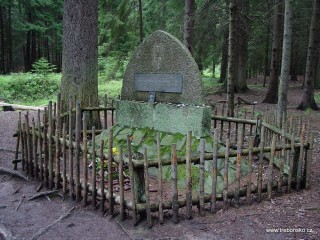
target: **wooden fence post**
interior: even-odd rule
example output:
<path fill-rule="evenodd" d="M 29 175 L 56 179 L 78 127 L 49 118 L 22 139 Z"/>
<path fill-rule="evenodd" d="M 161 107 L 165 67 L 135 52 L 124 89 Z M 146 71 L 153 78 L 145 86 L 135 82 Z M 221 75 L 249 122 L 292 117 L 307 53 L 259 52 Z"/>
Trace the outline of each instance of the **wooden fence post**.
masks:
<path fill-rule="evenodd" d="M 268 200 L 271 200 L 272 196 L 273 180 L 273 167 L 275 155 L 276 139 L 276 134 L 273 134 L 272 140 L 271 151 L 271 156 L 269 161 L 268 172 L 268 179 L 267 190 L 267 194 Z"/>
<path fill-rule="evenodd" d="M 214 213 L 216 212 L 216 195 L 217 177 L 217 169 L 218 151 L 218 133 L 217 129 L 214 129 L 213 150 L 212 176 L 212 183 L 211 202 L 211 212 Z"/>
<path fill-rule="evenodd" d="M 109 206 L 109 214 L 112 216 L 114 213 L 114 207 L 113 188 L 113 154 L 112 150 L 113 146 L 113 133 L 112 128 L 110 128 L 108 134 L 108 188 L 109 194 L 108 198 Z"/>
<path fill-rule="evenodd" d="M 137 209 L 136 211 L 137 205 L 136 207 L 137 202 L 137 198 L 135 188 L 135 179 L 133 175 L 134 175 L 134 170 L 133 166 L 132 157 L 131 144 L 130 135 L 127 135 L 127 150 L 129 165 L 130 177 L 132 178 L 130 179 L 131 185 L 132 203 L 133 220 L 134 224 L 134 226 L 136 226 L 138 222 L 137 217 Z"/>
<path fill-rule="evenodd" d="M 239 206 L 240 194 L 240 188 L 241 170 L 241 160 L 242 156 L 241 155 L 243 139 L 243 130 L 241 126 L 236 134 L 240 136 L 238 138 L 237 149 L 236 166 L 236 178 L 235 195 L 235 204 L 237 208 Z"/>
<path fill-rule="evenodd" d="M 55 151 L 56 149 L 55 156 L 56 161 L 55 174 L 55 188 L 58 189 L 60 188 L 60 160 L 61 146 L 60 142 L 61 128 L 61 121 L 60 117 L 61 113 L 61 95 L 59 92 L 57 96 L 56 113 L 56 121 L 55 128 L 56 126 L 55 147 Z"/>
<path fill-rule="evenodd" d="M 52 141 L 53 133 L 53 114 L 52 105 L 52 101 L 49 101 L 48 109 L 49 125 L 48 143 L 49 147 L 49 151 L 48 155 L 49 159 L 49 176 L 48 183 L 49 189 L 53 189 L 53 139 Z"/>
<path fill-rule="evenodd" d="M 43 132 L 44 136 L 43 140 L 44 146 L 44 171 L 43 169 L 44 175 L 44 183 L 47 188 L 48 186 L 48 138 L 47 134 L 48 120 L 48 112 L 46 106 L 44 110 L 43 121 L 44 125 Z"/>
<path fill-rule="evenodd" d="M 262 193 L 262 181 L 263 163 L 264 153 L 265 135 L 265 128 L 262 124 L 261 131 L 261 137 L 260 150 L 258 166 L 258 180 L 257 178 L 258 183 L 257 184 L 258 188 L 257 197 L 257 201 L 259 202 L 261 201 Z"/>
<path fill-rule="evenodd" d="M 308 189 L 310 188 L 310 179 L 311 171 L 312 155 L 313 151 L 314 137 L 314 133 L 312 132 L 309 139 L 309 148 L 307 154 L 306 162 L 305 167 L 305 188 Z"/>
<path fill-rule="evenodd" d="M 88 187 L 88 160 L 87 156 L 88 152 L 87 139 L 87 121 L 86 114 L 84 111 L 82 120 L 83 124 L 83 170 L 84 176 L 83 195 L 83 206 L 85 206 L 87 205 Z"/>
<path fill-rule="evenodd" d="M 223 189 L 223 195 L 224 209 L 226 210 L 228 207 L 228 172 L 229 158 L 230 140 L 231 139 L 227 139 L 226 141 L 225 154 L 224 170 L 224 174 L 223 176 L 224 180 Z"/>
<path fill-rule="evenodd" d="M 19 154 L 20 143 L 21 135 L 21 113 L 19 110 L 19 115 L 17 127 L 17 133 L 16 142 L 15 159 L 13 160 L 18 160 Z M 14 170 L 17 170 L 17 163 L 19 162 L 15 161 L 14 164 Z"/>
<path fill-rule="evenodd" d="M 105 198 L 105 191 L 104 193 L 105 188 L 104 183 L 105 183 L 104 178 L 104 140 L 101 140 L 100 149 L 100 179 L 101 177 L 100 182 L 101 197 L 100 204 L 100 213 L 101 211 L 103 216 L 104 214 L 104 210 Z"/>
<path fill-rule="evenodd" d="M 157 151 L 158 169 L 158 174 L 159 192 L 159 223 L 162 224 L 163 224 L 163 187 L 163 183 L 162 174 L 163 170 L 162 169 L 161 152 L 160 138 L 160 134 L 158 131 L 156 137 L 157 147 Z"/>
<path fill-rule="evenodd" d="M 191 151 L 192 137 L 192 133 L 190 130 L 187 134 L 186 147 L 186 182 L 187 180 L 186 189 L 186 204 L 187 212 L 186 217 L 187 219 L 191 219 L 192 217 L 192 188 L 191 171 L 192 173 L 191 166 Z"/>
<path fill-rule="evenodd" d="M 67 168 L 66 157 L 66 123 L 63 123 L 63 128 L 62 133 L 63 139 L 62 146 L 62 150 L 63 166 L 62 174 L 63 186 L 63 193 L 66 194 L 67 192 L 67 179 L 66 172 Z"/>
<path fill-rule="evenodd" d="M 178 196 L 177 177 L 177 157 L 176 146 L 177 145 L 173 144 L 171 150 L 171 159 L 172 161 L 171 166 L 171 170 L 172 188 L 172 203 L 173 219 L 173 223 L 175 223 L 175 224 L 179 222 L 179 207 Z"/>
<path fill-rule="evenodd" d="M 44 170 L 43 167 L 43 155 L 42 157 L 43 149 L 43 140 L 41 128 L 41 122 L 40 111 L 38 108 L 37 117 L 37 128 L 38 132 L 39 146 L 39 170 L 40 180 L 44 181 L 43 180 L 44 176 L 43 175 Z M 42 127 L 45 128 L 45 126 Z"/>
<path fill-rule="evenodd" d="M 204 197 L 204 181 L 205 177 L 204 172 L 205 174 L 204 168 L 204 164 L 205 146 L 205 140 L 206 139 L 202 138 L 200 140 L 200 162 L 199 166 L 200 170 L 199 188 L 199 211 L 200 215 L 203 215 L 204 213 L 204 202 L 205 204 Z"/>
<path fill-rule="evenodd" d="M 122 145 L 119 145 L 119 177 L 120 195 L 120 220 L 123 221 L 124 221 L 125 213 L 124 195 L 124 175 L 123 170 L 124 172 L 123 164 L 124 166 L 123 154 L 123 150 Z"/>
<path fill-rule="evenodd" d="M 38 174 L 38 167 L 39 169 L 38 159 L 37 152 L 38 154 L 37 143 L 37 139 L 35 123 L 34 118 L 32 120 L 32 140 L 33 148 L 34 164 L 34 170 L 35 176 L 38 180 L 39 175 Z"/>
<path fill-rule="evenodd" d="M 97 194 L 96 177 L 96 173 L 97 175 L 96 168 L 96 150 L 95 152 L 96 144 L 95 137 L 96 135 L 95 130 L 95 126 L 92 126 L 92 190 L 92 204 L 93 208 L 96 208 L 96 200 Z"/>
<path fill-rule="evenodd" d="M 144 151 L 144 170 L 145 186 L 146 204 L 146 211 L 148 226 L 150 229 L 152 226 L 152 222 L 150 206 L 149 186 L 149 178 L 148 167 L 148 163 L 147 148 L 145 148 Z"/>
<path fill-rule="evenodd" d="M 68 111 L 69 121 L 69 158 L 68 157 L 69 161 L 69 193 L 71 198 L 75 197 L 74 196 L 74 187 L 73 168 L 73 155 L 74 157 L 73 150 L 73 123 L 74 121 L 72 117 L 74 115 L 72 114 L 73 100 L 71 94 L 69 97 L 69 101 L 68 105 L 69 105 Z"/>
<path fill-rule="evenodd" d="M 306 127 L 304 123 L 301 130 L 300 141 L 300 149 L 298 161 L 297 166 L 296 183 L 297 181 L 296 188 L 300 190 L 302 178 L 302 168 L 304 152 L 305 134 L 305 129 Z"/>
<path fill-rule="evenodd" d="M 250 137 L 249 140 L 249 148 L 248 163 L 248 167 L 247 184 L 247 192 L 246 197 L 248 205 L 249 204 L 251 203 L 251 193 L 252 175 L 252 165 L 253 153 L 252 155 L 253 149 L 253 137 Z"/>
<path fill-rule="evenodd" d="M 75 160 L 76 160 L 75 164 L 75 168 L 76 172 L 75 171 L 76 184 L 75 182 L 76 190 L 76 200 L 77 202 L 80 201 L 81 195 L 80 175 L 80 145 L 81 125 L 81 113 L 80 102 L 81 101 L 77 100 L 76 105 L 76 117 L 75 136 L 75 145 L 76 143 L 75 150 Z"/>

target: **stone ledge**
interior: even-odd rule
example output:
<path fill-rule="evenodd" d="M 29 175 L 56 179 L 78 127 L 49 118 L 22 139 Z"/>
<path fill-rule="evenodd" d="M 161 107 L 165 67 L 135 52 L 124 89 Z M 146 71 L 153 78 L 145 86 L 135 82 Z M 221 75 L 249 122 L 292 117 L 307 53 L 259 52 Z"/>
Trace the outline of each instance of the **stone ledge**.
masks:
<path fill-rule="evenodd" d="M 133 101 L 121 100 L 116 102 L 116 121 L 118 125 L 130 127 L 141 128 L 146 127 L 165 132 L 187 134 L 188 131 L 192 131 L 194 136 L 199 137 L 206 135 L 210 133 L 211 117 L 211 106 L 182 105 L 159 103 L 152 103 Z"/>

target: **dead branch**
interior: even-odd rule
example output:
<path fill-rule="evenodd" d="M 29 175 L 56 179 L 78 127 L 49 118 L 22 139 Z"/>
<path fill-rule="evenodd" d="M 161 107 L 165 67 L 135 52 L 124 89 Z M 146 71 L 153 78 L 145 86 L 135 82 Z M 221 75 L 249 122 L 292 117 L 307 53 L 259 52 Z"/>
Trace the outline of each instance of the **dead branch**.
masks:
<path fill-rule="evenodd" d="M 37 111 L 38 109 L 43 110 L 44 110 L 44 107 L 40 107 L 28 106 L 13 104 L 6 103 L 4 102 L 0 102 L 0 106 L 11 107 L 15 110 L 30 110 Z"/>
<path fill-rule="evenodd" d="M 320 211 L 320 207 L 308 207 L 310 208 L 305 208 L 305 210 L 318 211 L 319 212 Z"/>
<path fill-rule="evenodd" d="M 117 220 L 114 221 L 123 229 L 123 230 L 130 239 L 133 239 L 128 232 L 121 223 Z"/>
<path fill-rule="evenodd" d="M 16 189 L 12 194 L 15 194 L 19 192 L 19 191 L 22 187 L 22 184 L 18 189 L 17 187 L 17 191 Z"/>
<path fill-rule="evenodd" d="M 249 102 L 245 100 L 240 97 L 238 97 L 238 104 L 254 105 L 254 103 Z"/>
<path fill-rule="evenodd" d="M 11 152 L 15 152 L 15 150 L 4 148 L 0 148 L 0 151 Z"/>
<path fill-rule="evenodd" d="M 19 211 L 18 210 L 23 200 L 23 198 L 21 197 L 19 202 L 15 210 L 15 211 Z"/>
<path fill-rule="evenodd" d="M 42 192 L 38 194 L 36 194 L 31 197 L 27 199 L 28 201 L 36 199 L 42 197 L 47 196 L 52 194 L 57 193 L 60 191 L 58 190 L 51 190 L 53 191 L 48 191 Z"/>
<path fill-rule="evenodd" d="M 0 168 L 0 173 L 4 173 L 9 174 L 12 176 L 18 177 L 27 181 L 30 181 L 27 177 L 16 171 L 9 169 L 1 167 Z"/>
<path fill-rule="evenodd" d="M 36 192 L 38 192 L 42 189 L 43 185 L 43 183 L 40 183 L 36 190 Z"/>
<path fill-rule="evenodd" d="M 45 227 L 41 228 L 32 236 L 31 240 L 35 240 L 36 239 L 47 231 L 48 231 L 49 228 L 58 223 L 69 216 L 71 213 L 71 211 L 76 207 L 72 207 L 71 209 L 66 212 L 66 213 L 62 215 L 56 220 L 52 223 Z"/>

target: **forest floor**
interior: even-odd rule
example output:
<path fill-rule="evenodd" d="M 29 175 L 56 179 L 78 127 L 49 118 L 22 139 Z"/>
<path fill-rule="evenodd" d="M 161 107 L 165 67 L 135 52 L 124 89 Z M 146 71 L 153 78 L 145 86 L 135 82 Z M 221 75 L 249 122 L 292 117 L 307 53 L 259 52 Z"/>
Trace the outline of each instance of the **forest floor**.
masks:
<path fill-rule="evenodd" d="M 67 198 L 63 199 L 58 196 L 30 201 L 26 200 L 36 193 L 39 182 L 28 182 L 0 173 L 0 239 L 70 239 L 84 240 L 99 239 L 210 239 L 297 239 L 320 239 L 320 120 L 320 112 L 309 111 L 303 112 L 295 110 L 302 98 L 301 81 L 290 87 L 288 108 L 290 114 L 303 115 L 310 120 L 311 128 L 315 133 L 315 144 L 313 154 L 311 177 L 311 188 L 307 190 L 294 191 L 289 194 L 274 194 L 271 201 L 264 200 L 260 203 L 254 202 L 250 204 L 242 203 L 238 209 L 232 206 L 227 210 L 220 210 L 215 214 L 206 213 L 205 216 L 199 216 L 195 209 L 193 220 L 186 220 L 182 214 L 179 224 L 173 224 L 171 218 L 166 216 L 163 226 L 159 224 L 157 219 L 153 219 L 154 224 L 153 228 L 148 228 L 146 221 L 142 221 L 138 226 L 134 227 L 131 219 L 120 222 L 117 216 L 112 219 L 108 216 L 104 217 L 97 211 L 88 206 L 84 207 Z M 0 112 L 0 167 L 12 168 L 11 162 L 14 158 L 15 140 L 12 136 L 16 130 L 18 112 Z M 268 89 L 261 87 L 261 80 L 251 79 L 248 84 L 250 89 L 247 93 L 236 95 L 249 102 L 257 102 L 255 109 L 262 112 L 275 108 L 275 105 L 261 103 Z M 225 94 L 208 95 L 208 100 L 212 103 L 227 99 Z M 55 221 L 67 213 L 67 212 L 74 207 L 69 216 L 56 222 Z M 50 225 L 40 236 L 39 231 Z M 10 237 L 3 238 L 5 234 Z M 301 232 L 292 232 L 297 230 Z M 6 229 L 6 233 L 2 232 Z"/>

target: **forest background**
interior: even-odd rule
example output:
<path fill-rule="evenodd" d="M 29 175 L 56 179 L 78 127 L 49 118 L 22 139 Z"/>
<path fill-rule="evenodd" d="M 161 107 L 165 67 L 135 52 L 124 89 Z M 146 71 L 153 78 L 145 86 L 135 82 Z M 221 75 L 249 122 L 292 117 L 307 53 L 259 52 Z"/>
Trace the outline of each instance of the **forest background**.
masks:
<path fill-rule="evenodd" d="M 204 76 L 206 85 L 219 84 L 227 91 L 228 73 L 228 61 L 231 55 L 228 51 L 230 44 L 230 20 L 237 22 L 233 39 L 236 44 L 233 68 L 235 92 L 244 92 L 248 90 L 247 79 L 259 75 L 263 75 L 263 87 L 268 86 L 269 90 L 263 102 L 277 103 L 282 51 L 283 29 L 285 25 L 285 2 L 290 2 L 292 9 L 292 33 L 289 80 L 296 81 L 299 74 L 305 76 L 312 16 L 313 11 L 319 4 L 319 0 L 296 0 L 292 1 L 272 0 L 261 1 L 253 0 L 187 0 L 183 1 L 163 0 L 158 1 L 146 0 L 99 0 L 98 20 L 99 24 L 98 45 L 99 92 L 106 92 L 115 97 L 120 92 L 122 76 L 127 63 L 134 50 L 144 38 L 154 31 L 159 30 L 165 30 L 180 39 L 190 50 Z M 60 74 L 48 74 L 52 72 L 61 73 L 62 61 L 63 1 L 31 0 L 1 0 L 0 7 L 0 74 L 10 74 L 9 78 L 0 77 L 2 89 L 0 99 L 10 101 L 21 101 L 21 97 L 26 97 L 25 102 L 33 102 L 40 99 L 53 97 L 59 89 Z M 312 87 L 316 89 L 320 89 L 320 63 L 319 30 L 315 37 L 313 70 L 314 83 Z M 319 17 L 313 29 L 319 29 Z M 237 9 L 232 19 L 232 9 Z M 310 104 L 303 109 L 314 107 Z M 319 16 L 319 8 L 315 13 Z"/>

